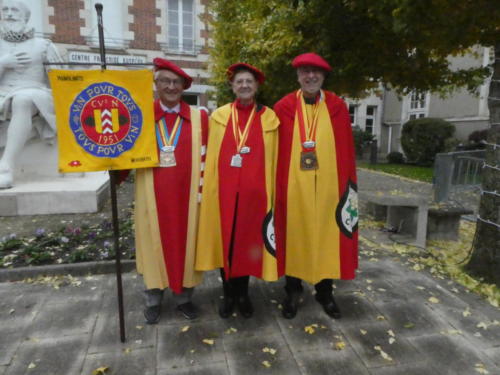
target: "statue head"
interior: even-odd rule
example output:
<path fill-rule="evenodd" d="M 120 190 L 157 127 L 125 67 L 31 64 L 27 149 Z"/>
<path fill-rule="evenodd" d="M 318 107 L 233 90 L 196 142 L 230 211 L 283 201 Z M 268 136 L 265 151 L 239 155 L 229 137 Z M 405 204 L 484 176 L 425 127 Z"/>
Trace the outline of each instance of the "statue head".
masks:
<path fill-rule="evenodd" d="M 23 31 L 30 17 L 31 13 L 30 9 L 22 2 L 17 0 L 4 0 L 1 2 L 0 13 L 0 19 L 2 27 L 5 31 L 10 31 L 18 33 Z"/>

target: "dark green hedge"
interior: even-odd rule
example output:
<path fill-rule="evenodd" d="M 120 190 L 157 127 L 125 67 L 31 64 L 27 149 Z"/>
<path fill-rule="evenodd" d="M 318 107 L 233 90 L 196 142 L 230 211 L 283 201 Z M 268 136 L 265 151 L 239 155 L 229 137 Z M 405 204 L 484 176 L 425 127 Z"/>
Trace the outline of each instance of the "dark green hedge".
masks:
<path fill-rule="evenodd" d="M 432 165 L 436 154 L 442 152 L 446 152 L 446 140 L 453 137 L 456 128 L 450 123 L 442 119 L 436 118 L 419 118 L 421 119 L 410 120 L 403 125 L 401 141 L 402 147 L 408 161 L 418 165 L 427 166 Z"/>

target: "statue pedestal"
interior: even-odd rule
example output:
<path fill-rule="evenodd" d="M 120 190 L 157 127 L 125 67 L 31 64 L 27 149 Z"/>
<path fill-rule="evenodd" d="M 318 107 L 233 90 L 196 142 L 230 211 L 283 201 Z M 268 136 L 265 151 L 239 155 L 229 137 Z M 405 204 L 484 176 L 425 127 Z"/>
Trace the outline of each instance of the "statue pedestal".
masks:
<path fill-rule="evenodd" d="M 50 145 L 38 139 L 27 143 L 16 165 L 14 185 L 11 189 L 0 189 L 0 216 L 35 215 L 46 214 L 81 213 L 90 213 L 99 211 L 105 201 L 109 196 L 109 179 L 108 172 L 75 173 L 59 174 L 57 164 L 57 148 L 55 144 Z"/>

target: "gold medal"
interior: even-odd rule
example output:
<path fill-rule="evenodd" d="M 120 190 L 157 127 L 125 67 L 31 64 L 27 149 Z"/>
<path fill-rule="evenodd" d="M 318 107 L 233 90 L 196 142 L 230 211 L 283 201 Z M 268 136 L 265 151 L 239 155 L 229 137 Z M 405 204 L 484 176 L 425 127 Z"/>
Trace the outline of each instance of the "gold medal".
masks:
<path fill-rule="evenodd" d="M 300 166 L 301 170 L 315 170 L 319 168 L 318 163 L 317 156 L 315 151 L 302 151 L 301 154 L 300 162 Z"/>

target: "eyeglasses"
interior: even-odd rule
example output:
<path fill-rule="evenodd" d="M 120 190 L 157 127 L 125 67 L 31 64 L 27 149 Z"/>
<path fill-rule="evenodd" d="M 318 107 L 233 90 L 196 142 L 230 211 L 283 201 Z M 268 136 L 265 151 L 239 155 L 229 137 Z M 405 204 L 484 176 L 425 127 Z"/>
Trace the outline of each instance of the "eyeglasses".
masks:
<path fill-rule="evenodd" d="M 158 78 L 157 77 L 156 82 L 163 84 L 162 85 L 168 86 L 172 85 L 178 87 L 183 85 L 183 80 L 179 79 L 174 79 L 174 80 L 167 78 Z"/>

